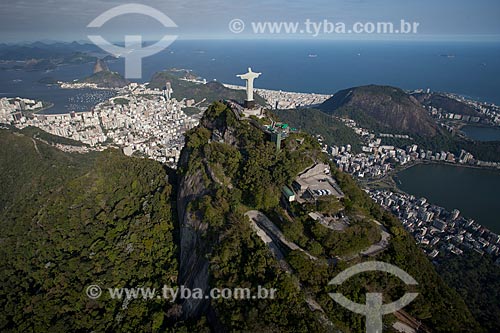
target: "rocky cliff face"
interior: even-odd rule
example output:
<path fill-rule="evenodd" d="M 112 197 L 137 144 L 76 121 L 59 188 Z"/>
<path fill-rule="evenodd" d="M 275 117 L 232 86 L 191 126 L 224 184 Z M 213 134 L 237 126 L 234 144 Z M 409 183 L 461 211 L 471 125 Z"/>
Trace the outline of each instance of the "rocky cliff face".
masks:
<path fill-rule="evenodd" d="M 210 249 L 209 245 L 202 237 L 204 233 L 208 228 L 207 224 L 202 222 L 200 217 L 188 211 L 188 204 L 194 200 L 204 195 L 206 191 L 201 171 L 193 173 L 181 178 L 178 191 L 177 204 L 179 220 L 180 234 L 180 256 L 179 279 L 178 283 L 192 290 L 195 288 L 201 288 L 204 292 L 208 290 L 209 286 L 208 282 L 209 276 L 209 263 L 204 254 L 209 253 Z M 186 318 L 196 317 L 206 310 L 210 302 L 206 300 L 187 299 L 182 302 L 183 316 Z M 180 159 L 187 161 L 189 154 L 185 151 Z"/>
<path fill-rule="evenodd" d="M 212 173 L 208 165 L 203 164 L 202 168 L 188 172 L 179 178 L 179 183 L 177 199 L 177 204 L 180 232 L 180 258 L 179 277 L 178 284 L 190 289 L 200 288 L 205 294 L 209 289 L 209 264 L 208 257 L 212 250 L 213 246 L 205 236 L 208 229 L 208 224 L 198 212 L 189 210 L 189 204 L 202 197 L 210 192 L 206 177 Z M 196 318 L 209 310 L 210 300 L 187 299 L 182 301 L 183 318 Z M 179 163 L 179 168 L 187 168 L 189 163 L 191 151 L 185 148 L 181 155 Z M 215 128 L 215 124 L 211 123 L 204 119 L 201 125 L 207 128 Z M 228 140 L 234 140 L 229 134 Z"/>

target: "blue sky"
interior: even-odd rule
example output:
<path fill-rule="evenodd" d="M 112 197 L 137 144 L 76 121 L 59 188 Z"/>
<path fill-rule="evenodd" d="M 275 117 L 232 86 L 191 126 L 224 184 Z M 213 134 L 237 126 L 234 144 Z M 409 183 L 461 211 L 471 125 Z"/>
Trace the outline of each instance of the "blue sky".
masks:
<path fill-rule="evenodd" d="M 151 6 L 163 12 L 179 26 L 175 29 L 166 29 L 152 19 L 134 14 L 121 17 L 107 23 L 99 33 L 111 40 L 121 40 L 124 34 L 140 34 L 149 39 L 155 39 L 167 33 L 177 35 L 181 38 L 251 38 L 256 36 L 246 33 L 235 35 L 228 30 L 228 23 L 235 18 L 242 19 L 249 27 L 250 22 L 265 21 L 278 21 L 302 22 L 306 20 L 319 21 L 326 19 L 332 22 L 343 22 L 348 25 L 357 22 L 398 22 L 402 20 L 420 22 L 418 34 L 412 39 L 463 39 L 472 40 L 487 39 L 500 40 L 500 1 L 496 0 L 357 0 L 311 0 L 307 1 L 291 0 L 235 0 L 231 1 L 215 0 L 198 1 L 192 0 L 139 0 L 134 2 Z M 86 27 L 89 22 L 103 12 L 117 5 L 131 3 L 127 1 L 108 0 L 10 0 L 0 2 L 0 42 L 6 42 L 30 40 L 84 40 L 91 31 Z M 386 36 L 343 36 L 340 38 L 365 38 L 369 39 L 386 38 Z M 272 36 L 282 38 L 296 38 L 296 36 Z M 266 35 L 259 35 L 260 39 L 270 37 Z"/>

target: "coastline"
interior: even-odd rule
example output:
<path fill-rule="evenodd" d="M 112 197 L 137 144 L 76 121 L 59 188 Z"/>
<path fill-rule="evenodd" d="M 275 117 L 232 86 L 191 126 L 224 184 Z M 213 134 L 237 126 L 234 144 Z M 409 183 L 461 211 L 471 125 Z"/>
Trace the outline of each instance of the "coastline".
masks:
<path fill-rule="evenodd" d="M 397 174 L 403 171 L 419 165 L 440 165 L 456 167 L 461 168 L 466 168 L 492 171 L 500 173 L 500 169 L 492 167 L 466 164 L 460 164 L 441 161 L 423 160 L 415 160 L 403 165 L 399 165 L 390 171 L 383 177 L 375 179 L 358 180 L 359 183 L 364 187 L 371 189 L 388 189 L 396 192 L 407 193 L 400 189 L 397 185 L 395 178 Z"/>
<path fill-rule="evenodd" d="M 419 165 L 430 165 L 445 166 L 483 170 L 493 172 L 500 176 L 500 170 L 497 168 L 486 167 L 473 165 L 465 165 L 448 163 L 441 161 L 431 161 L 419 160 L 399 166 L 392 170 L 384 177 L 376 180 L 358 181 L 361 186 L 370 192 L 387 191 L 399 194 L 399 195 L 410 196 L 414 194 L 405 191 L 399 187 L 398 178 L 398 174 L 404 171 Z M 475 220 L 480 217 L 469 212 L 466 219 L 470 219 L 489 232 L 498 234 L 498 230 L 497 227 L 493 227 L 487 223 L 485 224 Z M 429 202 L 429 203 L 436 206 L 443 207 L 442 204 L 438 204 L 433 201 Z M 459 206 L 458 209 L 462 210 L 466 206 Z M 425 199 L 429 197 L 424 194 Z"/>

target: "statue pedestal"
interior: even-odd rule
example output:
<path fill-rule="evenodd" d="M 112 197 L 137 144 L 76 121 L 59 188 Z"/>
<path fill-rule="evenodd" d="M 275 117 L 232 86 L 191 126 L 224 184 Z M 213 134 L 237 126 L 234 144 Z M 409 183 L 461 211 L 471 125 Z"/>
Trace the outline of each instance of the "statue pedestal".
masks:
<path fill-rule="evenodd" d="M 248 109 L 252 109 L 256 107 L 256 102 L 252 100 L 252 101 L 245 100 L 243 105 L 244 107 L 244 108 Z"/>

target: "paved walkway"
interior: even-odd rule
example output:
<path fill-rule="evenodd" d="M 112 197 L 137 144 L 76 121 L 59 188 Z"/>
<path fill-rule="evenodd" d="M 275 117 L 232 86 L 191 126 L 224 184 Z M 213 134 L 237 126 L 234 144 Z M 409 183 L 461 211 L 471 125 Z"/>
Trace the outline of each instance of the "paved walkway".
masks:
<path fill-rule="evenodd" d="M 287 247 L 291 250 L 298 250 L 302 252 L 312 260 L 317 260 L 317 257 L 313 256 L 309 253 L 294 243 L 286 239 L 286 238 L 278 227 L 264 214 L 259 211 L 252 210 L 245 213 L 250 219 L 252 221 L 259 227 L 260 231 L 262 231 L 260 235 L 264 242 L 271 244 L 262 237 L 262 232 L 263 232 L 276 243 L 276 247 L 280 243 Z"/>

